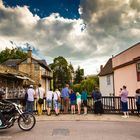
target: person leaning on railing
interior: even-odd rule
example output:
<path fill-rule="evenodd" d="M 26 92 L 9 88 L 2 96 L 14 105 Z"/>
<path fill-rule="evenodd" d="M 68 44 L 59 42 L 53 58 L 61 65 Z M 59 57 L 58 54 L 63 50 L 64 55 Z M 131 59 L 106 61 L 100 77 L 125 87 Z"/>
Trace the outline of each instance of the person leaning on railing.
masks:
<path fill-rule="evenodd" d="M 39 99 L 42 99 L 43 100 L 45 96 L 45 92 L 44 88 L 41 87 L 41 84 L 38 84 L 38 88 L 36 90 L 37 106 L 38 115 L 42 115 L 43 109 L 42 111 L 43 106 L 43 102 L 41 103 L 40 104 Z"/>
<path fill-rule="evenodd" d="M 64 111 L 64 113 L 68 113 L 69 101 L 69 85 L 67 83 L 63 89 L 62 89 L 61 93 L 63 101 Z"/>
<path fill-rule="evenodd" d="M 138 116 L 140 116 L 140 89 L 137 89 L 136 92 L 136 96 L 135 94 L 136 99 L 136 103 Z"/>
<path fill-rule="evenodd" d="M 52 89 L 51 89 L 46 92 L 46 96 L 47 110 L 47 115 L 50 116 L 51 114 L 52 101 L 53 93 Z"/>
<path fill-rule="evenodd" d="M 128 92 L 125 85 L 124 85 L 121 92 L 120 91 L 121 103 L 122 111 L 124 115 L 121 117 L 125 118 L 128 118 L 129 117 L 128 106 Z"/>
<path fill-rule="evenodd" d="M 102 98 L 102 95 L 97 87 L 96 87 L 92 94 L 92 96 L 94 103 L 93 107 L 94 109 L 94 113 L 97 114 L 101 115 L 103 112 Z"/>
<path fill-rule="evenodd" d="M 84 115 L 88 114 L 87 113 L 87 93 L 86 89 L 83 89 L 82 93 L 81 94 L 82 103 L 84 107 Z"/>
<path fill-rule="evenodd" d="M 26 102 L 26 112 L 30 112 L 33 113 L 34 101 L 35 94 L 35 90 L 33 89 L 33 85 L 30 85 L 28 89 L 27 90 L 26 97 L 27 95 L 26 99 L 27 97 Z"/>

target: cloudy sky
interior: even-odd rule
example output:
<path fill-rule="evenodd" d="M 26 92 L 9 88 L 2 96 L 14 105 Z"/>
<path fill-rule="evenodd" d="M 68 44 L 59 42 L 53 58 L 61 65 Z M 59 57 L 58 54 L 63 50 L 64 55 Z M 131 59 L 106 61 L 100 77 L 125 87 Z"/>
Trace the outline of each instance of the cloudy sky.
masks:
<path fill-rule="evenodd" d="M 68 61 L 72 63 L 76 69 L 78 65 L 85 70 L 85 75 L 98 73 L 101 64 L 105 64 L 107 60 L 111 57 L 139 42 L 140 42 L 140 0 L 33 0 L 0 0 L 0 51 L 6 47 L 12 47 L 21 46 L 25 48 L 28 42 L 33 48 L 35 53 L 35 57 L 39 57 L 46 60 L 48 64 L 52 62 L 55 57 L 61 56 L 65 57 Z"/>

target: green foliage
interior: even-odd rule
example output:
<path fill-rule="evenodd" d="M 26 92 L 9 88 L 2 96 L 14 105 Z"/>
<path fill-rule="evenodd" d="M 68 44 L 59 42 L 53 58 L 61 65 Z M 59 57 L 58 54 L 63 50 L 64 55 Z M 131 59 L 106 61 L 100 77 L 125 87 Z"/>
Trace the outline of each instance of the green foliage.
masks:
<path fill-rule="evenodd" d="M 6 48 L 6 49 L 0 52 L 0 63 L 1 63 L 9 59 L 22 59 L 26 57 L 27 55 L 27 53 L 23 52 L 21 48 L 11 48 L 13 49 Z"/>
<path fill-rule="evenodd" d="M 75 92 L 80 92 L 81 94 L 82 91 L 81 84 L 76 84 L 72 86 L 72 88 L 74 91 Z"/>
<path fill-rule="evenodd" d="M 75 75 L 74 84 L 78 84 L 81 83 L 81 82 L 83 79 L 84 74 L 84 70 L 79 68 L 81 67 L 79 65 L 75 73 Z"/>
<path fill-rule="evenodd" d="M 94 88 L 99 86 L 99 80 L 98 76 L 91 76 L 87 78 L 84 79 L 86 80 L 82 80 L 80 84 L 76 84 L 72 86 L 74 87 L 71 88 L 73 88 L 76 93 L 77 91 L 81 93 L 83 89 L 86 89 L 88 93 L 89 96 L 92 92 Z"/>
<path fill-rule="evenodd" d="M 61 56 L 60 56 L 56 58 L 55 58 L 53 63 L 51 64 L 50 65 L 50 66 L 53 71 L 53 81 L 54 89 L 59 88 L 65 87 L 63 86 L 67 83 L 70 84 L 72 80 L 72 76 L 73 66 L 71 64 L 69 65 L 66 59 Z"/>

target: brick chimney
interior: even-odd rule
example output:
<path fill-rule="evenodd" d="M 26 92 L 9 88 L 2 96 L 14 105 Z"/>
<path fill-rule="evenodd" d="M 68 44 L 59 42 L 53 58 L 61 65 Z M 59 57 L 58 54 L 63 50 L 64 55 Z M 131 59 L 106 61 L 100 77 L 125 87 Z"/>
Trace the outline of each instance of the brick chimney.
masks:
<path fill-rule="evenodd" d="M 103 65 L 100 65 L 100 71 L 102 71 L 103 67 Z"/>
<path fill-rule="evenodd" d="M 27 57 L 27 63 L 31 63 L 32 61 L 32 51 L 31 47 L 28 47 L 28 51 L 27 55 L 28 59 Z"/>

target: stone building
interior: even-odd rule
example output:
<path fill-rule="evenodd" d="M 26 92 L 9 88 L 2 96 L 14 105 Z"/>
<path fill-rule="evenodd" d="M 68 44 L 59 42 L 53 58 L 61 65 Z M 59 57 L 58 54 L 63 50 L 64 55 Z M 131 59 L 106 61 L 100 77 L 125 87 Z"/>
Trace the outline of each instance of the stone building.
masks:
<path fill-rule="evenodd" d="M 28 75 L 28 77 L 34 81 L 33 85 L 34 85 L 35 89 L 39 83 L 41 83 L 43 88 L 45 89 L 45 91 L 49 90 L 51 86 L 52 72 L 50 68 L 48 66 L 45 60 L 38 60 L 32 57 L 32 51 L 29 47 L 28 53 L 26 58 L 21 60 L 22 59 L 10 59 L 6 61 L 3 63 L 2 64 L 13 68 L 18 71 L 22 72 Z M 25 80 L 24 85 L 28 85 L 30 83 L 26 83 L 27 81 L 26 82 Z"/>

